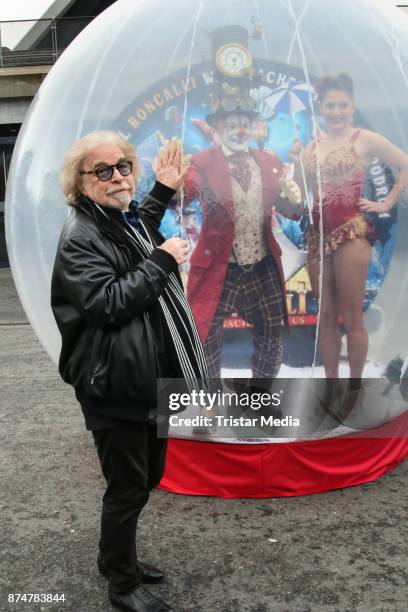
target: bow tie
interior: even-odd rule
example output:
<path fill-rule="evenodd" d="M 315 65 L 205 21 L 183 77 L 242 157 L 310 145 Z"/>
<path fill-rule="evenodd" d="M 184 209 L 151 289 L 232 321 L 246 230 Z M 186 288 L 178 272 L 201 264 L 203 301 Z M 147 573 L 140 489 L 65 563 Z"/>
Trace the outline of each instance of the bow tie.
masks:
<path fill-rule="evenodd" d="M 235 152 L 227 157 L 228 162 L 233 162 L 238 160 L 247 159 L 249 158 L 249 153 L 245 151 L 241 151 L 243 152 Z"/>
<path fill-rule="evenodd" d="M 245 193 L 247 193 L 250 185 L 251 179 L 251 168 L 249 163 L 250 155 L 246 152 L 237 152 L 227 158 L 229 165 L 229 172 L 232 177 L 237 181 Z"/>

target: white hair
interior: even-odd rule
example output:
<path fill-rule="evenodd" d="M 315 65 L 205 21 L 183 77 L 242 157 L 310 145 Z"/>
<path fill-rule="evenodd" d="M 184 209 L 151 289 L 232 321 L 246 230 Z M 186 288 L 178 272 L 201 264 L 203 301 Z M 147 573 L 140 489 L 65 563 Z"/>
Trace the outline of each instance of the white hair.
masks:
<path fill-rule="evenodd" d="M 81 193 L 80 186 L 80 169 L 83 159 L 94 149 L 102 144 L 112 144 L 118 146 L 122 151 L 125 157 L 131 157 L 133 162 L 132 171 L 136 185 L 140 175 L 140 166 L 133 145 L 116 133 L 112 131 L 96 131 L 86 135 L 74 143 L 67 152 L 60 175 L 60 184 L 68 205 L 72 206 L 76 206 Z"/>

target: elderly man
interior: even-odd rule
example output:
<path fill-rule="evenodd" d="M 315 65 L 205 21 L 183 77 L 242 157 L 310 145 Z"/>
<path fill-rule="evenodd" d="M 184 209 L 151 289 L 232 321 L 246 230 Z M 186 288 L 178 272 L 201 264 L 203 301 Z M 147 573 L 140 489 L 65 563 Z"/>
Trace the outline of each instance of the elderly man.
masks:
<path fill-rule="evenodd" d="M 52 278 L 52 309 L 62 337 L 59 371 L 64 381 L 73 385 L 84 415 L 87 428 L 92 432 L 107 487 L 103 499 L 98 561 L 99 571 L 109 578 L 109 596 L 112 604 L 119 609 L 152 612 L 170 610 L 169 606 L 145 589 L 141 583 L 159 582 L 164 578 L 161 571 L 137 560 L 135 540 L 138 517 L 148 498 L 150 490 L 159 483 L 164 469 L 166 441 L 157 437 L 156 409 L 157 397 L 157 377 L 183 377 L 189 379 L 206 377 L 206 368 L 193 319 L 182 289 L 177 267 L 187 259 L 188 243 L 178 238 L 164 241 L 158 230 L 167 204 L 183 181 L 186 169 L 181 166 L 179 146 L 173 142 L 163 149 L 156 162 L 157 183 L 139 206 L 132 199 L 140 168 L 132 146 L 113 132 L 97 132 L 85 136 L 73 145 L 66 156 L 61 176 L 61 186 L 72 211 L 63 228 L 58 246 Z"/>

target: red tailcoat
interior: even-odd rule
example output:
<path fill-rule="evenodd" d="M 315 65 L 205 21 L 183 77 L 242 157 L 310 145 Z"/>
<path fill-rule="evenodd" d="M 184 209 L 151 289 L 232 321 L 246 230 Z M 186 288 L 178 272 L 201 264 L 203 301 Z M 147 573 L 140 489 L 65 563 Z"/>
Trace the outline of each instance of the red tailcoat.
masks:
<path fill-rule="evenodd" d="M 219 301 L 231 254 L 234 234 L 234 211 L 228 162 L 220 149 L 211 149 L 193 155 L 190 168 L 184 186 L 186 204 L 194 199 L 200 200 L 203 221 L 199 239 L 190 259 L 190 268 L 188 277 L 187 296 L 192 309 L 202 342 L 206 340 Z M 285 319 L 287 322 L 286 293 L 281 258 L 281 249 L 272 232 L 272 215 L 273 205 L 281 191 L 278 181 L 282 173 L 282 164 L 275 155 L 250 148 L 250 153 L 260 168 L 262 180 L 265 226 L 267 242 L 277 264 L 280 274 Z"/>

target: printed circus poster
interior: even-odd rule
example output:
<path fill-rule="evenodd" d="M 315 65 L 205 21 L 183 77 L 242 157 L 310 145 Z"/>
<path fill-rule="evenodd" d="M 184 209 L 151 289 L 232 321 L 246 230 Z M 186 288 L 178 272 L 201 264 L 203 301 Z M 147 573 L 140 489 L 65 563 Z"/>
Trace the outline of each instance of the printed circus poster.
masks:
<path fill-rule="evenodd" d="M 128 101 L 112 127 L 135 145 L 142 164 L 142 177 L 138 190 L 138 200 L 151 189 L 154 178 L 151 164 L 165 140 L 175 136 L 183 140 L 185 153 L 192 154 L 216 146 L 217 136 L 205 119 L 210 112 L 210 96 L 218 90 L 214 81 L 211 61 L 193 65 L 188 76 L 185 68 L 158 81 L 134 99 Z M 252 93 L 257 102 L 258 118 L 255 125 L 254 138 L 250 146 L 275 152 L 290 170 L 289 151 L 296 136 L 306 145 L 313 137 L 313 109 L 320 129 L 325 129 L 319 116 L 314 86 L 318 80 L 314 79 L 309 87 L 305 82 L 303 72 L 291 66 L 267 60 L 254 59 L 254 87 Z M 287 302 L 291 326 L 315 325 L 317 310 L 305 264 L 306 258 L 304 235 L 308 222 L 306 213 L 298 222 L 274 215 L 273 230 L 282 248 L 287 294 Z M 396 228 L 396 206 L 391 215 L 373 216 L 378 238 L 374 248 L 366 286 L 365 310 L 371 306 L 385 278 L 394 248 Z M 184 234 L 193 249 L 201 230 L 201 214 L 199 202 L 195 201 L 181 209 L 175 205 L 166 212 L 161 229 L 165 237 Z M 383 166 L 379 160 L 374 160 L 367 177 L 365 196 L 373 200 L 381 201 L 392 188 L 394 179 L 391 170 Z M 245 322 L 234 316 L 225 321 L 225 328 L 240 328 L 248 326 Z M 355 112 L 355 125 L 370 128 L 361 113 Z"/>

